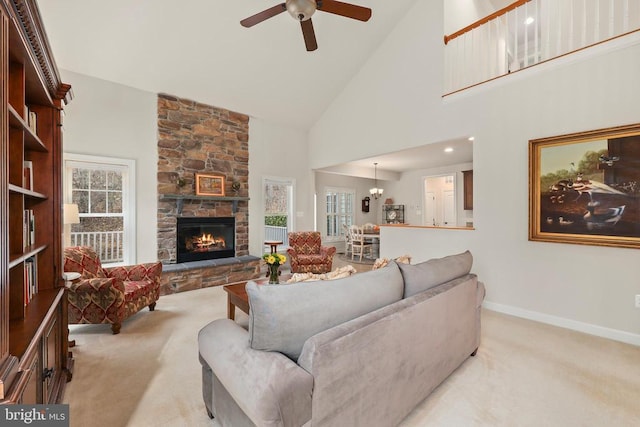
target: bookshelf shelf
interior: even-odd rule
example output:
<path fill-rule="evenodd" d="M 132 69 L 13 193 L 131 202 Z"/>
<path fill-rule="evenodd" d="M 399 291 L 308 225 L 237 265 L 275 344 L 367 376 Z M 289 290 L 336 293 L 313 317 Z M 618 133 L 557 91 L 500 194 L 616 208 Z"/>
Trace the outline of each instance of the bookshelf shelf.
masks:
<path fill-rule="evenodd" d="M 16 254 L 11 254 L 9 258 L 9 268 L 12 268 L 24 262 L 25 260 L 37 255 L 42 252 L 47 248 L 47 245 L 43 245 L 39 246 L 37 245 L 33 245 L 29 247 L 24 253 Z"/>
<path fill-rule="evenodd" d="M 46 200 L 48 197 L 44 194 L 33 191 L 11 184 L 9 184 L 9 189 L 10 193 L 14 193 L 21 194 L 27 197 L 34 199 Z"/>
<path fill-rule="evenodd" d="M 9 103 L 8 107 L 10 119 L 10 125 L 12 129 L 20 130 L 24 132 L 24 139 L 25 149 L 33 151 L 46 152 L 48 151 L 46 147 L 39 137 L 35 134 L 23 119 Z"/>

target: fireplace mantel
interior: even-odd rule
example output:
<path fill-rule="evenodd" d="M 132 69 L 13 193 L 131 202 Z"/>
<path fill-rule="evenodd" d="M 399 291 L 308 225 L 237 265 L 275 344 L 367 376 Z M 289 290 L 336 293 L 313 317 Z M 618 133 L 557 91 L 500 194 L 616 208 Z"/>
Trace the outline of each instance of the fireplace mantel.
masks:
<path fill-rule="evenodd" d="M 195 200 L 218 201 L 228 201 L 232 202 L 233 207 L 232 208 L 234 214 L 236 213 L 239 200 L 240 201 L 250 201 L 249 197 L 231 196 L 213 196 L 193 195 L 171 194 L 165 194 L 161 195 L 161 199 L 170 200 L 176 200 L 177 206 L 177 214 L 180 215 L 182 211 L 184 200 Z"/>

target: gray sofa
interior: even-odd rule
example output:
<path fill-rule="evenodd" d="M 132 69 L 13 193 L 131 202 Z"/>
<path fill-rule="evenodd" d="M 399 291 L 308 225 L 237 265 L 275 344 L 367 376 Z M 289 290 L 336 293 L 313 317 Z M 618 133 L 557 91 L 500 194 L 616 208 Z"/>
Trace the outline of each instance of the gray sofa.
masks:
<path fill-rule="evenodd" d="M 250 303 L 249 331 L 229 319 L 218 319 L 201 328 L 198 338 L 203 384 L 203 397 L 210 416 L 215 417 L 222 426 L 393 426 L 401 422 L 406 415 L 470 356 L 475 354 L 480 342 L 480 310 L 485 288 L 471 272 L 472 255 L 468 252 L 412 265 L 391 263 L 384 268 L 333 281 L 305 282 L 287 285 L 257 285 L 251 281 L 246 285 Z"/>

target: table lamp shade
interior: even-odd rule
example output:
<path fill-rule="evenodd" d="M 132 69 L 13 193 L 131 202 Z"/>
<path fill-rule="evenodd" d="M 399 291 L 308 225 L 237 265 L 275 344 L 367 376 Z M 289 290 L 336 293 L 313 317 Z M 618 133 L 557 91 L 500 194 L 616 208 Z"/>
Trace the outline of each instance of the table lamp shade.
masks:
<path fill-rule="evenodd" d="M 64 214 L 64 224 L 79 224 L 80 222 L 78 204 L 64 204 L 63 212 Z"/>

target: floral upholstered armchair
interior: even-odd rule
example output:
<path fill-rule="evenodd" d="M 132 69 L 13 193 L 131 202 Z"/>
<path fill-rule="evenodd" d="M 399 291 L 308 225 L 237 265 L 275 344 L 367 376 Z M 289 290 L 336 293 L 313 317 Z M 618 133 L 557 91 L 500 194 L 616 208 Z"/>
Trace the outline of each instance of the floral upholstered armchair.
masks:
<path fill-rule="evenodd" d="M 333 258 L 336 248 L 321 245 L 321 237 L 320 232 L 304 231 L 306 232 L 289 232 L 288 235 L 290 249 L 286 249 L 289 255 L 292 273 L 327 273 L 331 271 Z"/>
<path fill-rule="evenodd" d="M 64 248 L 64 269 L 66 273 L 73 272 L 80 273 L 81 277 L 68 285 L 68 318 L 69 324 L 111 324 L 113 334 L 119 334 L 122 322 L 148 305 L 152 312 L 159 297 L 160 281 L 162 266 L 160 262 L 108 268 L 103 268 L 95 251 L 91 247 L 80 246 Z"/>

